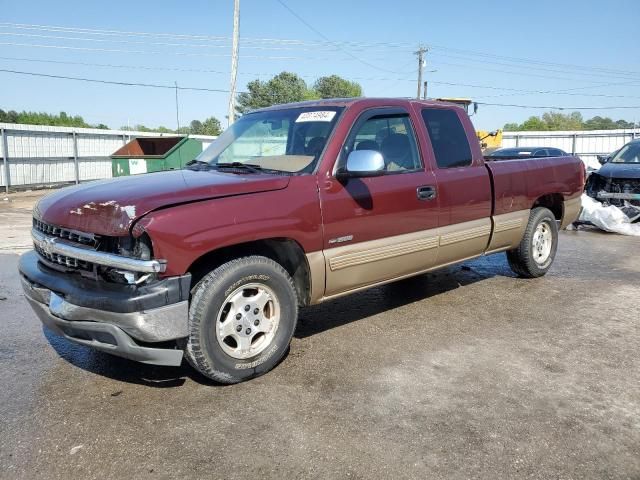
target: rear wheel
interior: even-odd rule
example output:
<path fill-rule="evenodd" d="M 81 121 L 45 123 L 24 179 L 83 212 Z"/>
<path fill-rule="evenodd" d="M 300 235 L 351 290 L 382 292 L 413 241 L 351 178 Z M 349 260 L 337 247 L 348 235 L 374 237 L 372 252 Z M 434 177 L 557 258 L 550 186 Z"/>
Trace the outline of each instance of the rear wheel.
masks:
<path fill-rule="evenodd" d="M 297 298 L 291 278 L 281 266 L 272 260 L 262 256 L 251 256 L 234 260 L 222 265 L 205 276 L 194 288 L 189 313 L 190 334 L 186 342 L 185 355 L 190 364 L 204 375 L 221 383 L 235 383 L 258 376 L 272 369 L 286 353 L 297 322 Z"/>
<path fill-rule="evenodd" d="M 512 270 L 521 277 L 533 278 L 545 275 L 550 268 L 554 260 L 558 242 L 558 228 L 556 220 L 552 212 L 545 207 L 539 207 L 532 210 L 529 219 L 524 235 L 518 247 L 507 252 L 507 259 Z"/>

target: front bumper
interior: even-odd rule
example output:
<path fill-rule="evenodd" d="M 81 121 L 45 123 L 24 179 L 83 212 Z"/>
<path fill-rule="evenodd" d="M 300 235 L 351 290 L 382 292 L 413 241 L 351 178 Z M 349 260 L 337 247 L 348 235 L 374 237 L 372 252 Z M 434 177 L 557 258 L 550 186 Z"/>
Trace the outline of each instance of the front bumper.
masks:
<path fill-rule="evenodd" d="M 43 324 L 56 333 L 72 341 L 115 355 L 149 364 L 177 366 L 181 364 L 183 351 L 173 348 L 156 348 L 150 344 L 183 338 L 188 335 L 188 299 L 191 275 L 172 277 L 143 286 L 111 284 L 60 273 L 41 264 L 35 252 L 28 252 L 21 257 L 19 267 L 25 296 Z"/>

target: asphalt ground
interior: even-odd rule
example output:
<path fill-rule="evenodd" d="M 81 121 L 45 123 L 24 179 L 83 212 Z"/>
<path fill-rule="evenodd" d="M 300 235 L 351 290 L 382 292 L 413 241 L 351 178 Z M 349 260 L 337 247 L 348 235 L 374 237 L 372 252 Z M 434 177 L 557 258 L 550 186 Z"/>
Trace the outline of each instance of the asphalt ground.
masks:
<path fill-rule="evenodd" d="M 175 368 L 145 366 L 80 347 L 44 331 L 22 295 L 16 270 L 18 255 L 29 246 L 30 199 L 0 204 L 0 478 L 279 478 L 448 478 L 640 479 L 640 239 L 586 230 L 562 232 L 555 265 L 546 277 L 534 280 L 515 279 L 502 254 L 489 257 L 303 310 L 289 354 L 273 372 L 249 382 L 231 386 L 216 386 L 186 366 Z"/>

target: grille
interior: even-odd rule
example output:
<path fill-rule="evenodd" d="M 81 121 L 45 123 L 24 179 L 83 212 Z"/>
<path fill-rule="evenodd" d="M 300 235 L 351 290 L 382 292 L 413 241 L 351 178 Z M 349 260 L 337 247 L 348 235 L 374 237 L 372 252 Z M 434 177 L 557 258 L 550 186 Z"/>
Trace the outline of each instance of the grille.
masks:
<path fill-rule="evenodd" d="M 35 249 L 38 254 L 44 259 L 51 263 L 56 264 L 75 269 L 92 270 L 92 264 L 78 259 L 66 256 L 53 253 L 48 253 L 41 249 L 39 246 L 35 245 Z"/>
<path fill-rule="evenodd" d="M 48 224 L 34 218 L 33 221 L 33 228 L 44 234 L 68 240 L 85 245 L 95 246 L 96 240 L 94 236 L 90 234 L 87 234 L 59 227 Z"/>
<path fill-rule="evenodd" d="M 79 232 L 51 225 L 33 218 L 33 228 L 38 231 L 48 236 L 52 236 L 70 241 L 79 245 L 97 247 L 97 243 L 96 238 L 92 235 Z M 52 265 L 60 265 L 70 269 L 93 271 L 93 263 L 84 261 L 71 257 L 54 253 L 49 253 L 45 251 L 37 245 L 33 246 L 42 259 Z"/>

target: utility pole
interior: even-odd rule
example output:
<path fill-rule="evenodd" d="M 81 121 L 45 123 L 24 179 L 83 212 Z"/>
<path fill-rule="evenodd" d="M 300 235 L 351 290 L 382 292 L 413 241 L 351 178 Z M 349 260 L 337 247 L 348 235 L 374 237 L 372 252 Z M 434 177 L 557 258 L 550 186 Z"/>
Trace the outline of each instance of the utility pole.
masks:
<path fill-rule="evenodd" d="M 418 71 L 417 94 L 417 99 L 421 99 L 421 92 L 423 72 L 424 67 L 426 63 L 424 57 L 428 50 L 425 46 L 420 45 L 418 51 L 414 52 L 418 57 Z"/>
<path fill-rule="evenodd" d="M 428 82 L 425 80 L 423 83 L 423 99 L 426 100 L 427 98 L 427 90 Z"/>
<path fill-rule="evenodd" d="M 176 116 L 177 130 L 181 129 L 180 128 L 179 113 L 179 109 L 178 88 L 178 84 L 176 80 L 175 83 L 175 102 Z"/>
<path fill-rule="evenodd" d="M 236 86 L 238 59 L 239 35 L 239 17 L 240 13 L 239 8 L 239 4 L 240 0 L 234 0 L 233 34 L 232 45 L 231 77 L 230 82 L 230 92 L 228 112 L 228 125 L 232 124 L 235 119 L 235 106 Z"/>

